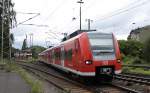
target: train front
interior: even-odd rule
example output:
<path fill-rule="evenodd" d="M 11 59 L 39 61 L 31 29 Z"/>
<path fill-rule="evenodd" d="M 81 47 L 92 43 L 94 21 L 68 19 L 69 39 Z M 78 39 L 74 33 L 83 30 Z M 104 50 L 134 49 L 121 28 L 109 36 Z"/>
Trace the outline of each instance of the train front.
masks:
<path fill-rule="evenodd" d="M 121 57 L 119 48 L 118 43 L 113 34 L 109 34 L 96 32 L 91 32 L 87 33 L 87 35 L 89 40 L 90 48 L 91 48 L 92 60 L 87 61 L 87 64 L 91 62 L 95 70 L 95 76 L 98 77 L 105 78 L 110 76 L 111 77 L 115 74 L 121 73 Z"/>

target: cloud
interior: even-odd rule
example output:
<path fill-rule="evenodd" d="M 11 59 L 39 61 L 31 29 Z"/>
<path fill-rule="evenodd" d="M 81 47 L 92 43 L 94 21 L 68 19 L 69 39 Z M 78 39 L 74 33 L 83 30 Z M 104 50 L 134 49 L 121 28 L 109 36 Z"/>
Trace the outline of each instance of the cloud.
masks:
<path fill-rule="evenodd" d="M 61 37 L 56 36 L 60 39 L 60 38 L 64 37 L 60 34 L 65 32 L 70 33 L 78 29 L 79 29 L 79 5 L 76 0 L 22 0 L 24 1 L 18 0 L 14 0 L 15 4 L 15 10 L 21 12 L 31 12 L 40 13 L 40 16 L 37 17 L 25 23 L 47 25 L 49 25 L 49 27 L 47 27 L 25 26 L 21 25 L 16 28 L 12 30 L 16 38 L 15 44 L 14 46 L 22 48 L 21 47 L 22 42 L 25 37 L 26 33 L 28 35 L 31 33 L 35 34 L 34 35 L 34 44 L 39 45 L 46 46 L 46 45 L 45 41 L 48 40 L 53 43 L 58 43 L 58 40 L 54 39 L 48 39 L 48 35 L 44 32 L 48 32 L 50 29 L 52 32 L 59 33 L 58 35 Z M 99 31 L 106 32 L 112 32 L 116 35 L 118 39 L 126 39 L 126 38 L 131 30 L 132 29 L 150 24 L 149 18 L 150 12 L 150 5 L 149 1 L 147 0 L 84 0 L 84 4 L 82 6 L 82 27 L 83 29 L 87 29 L 87 22 L 85 22 L 85 19 L 90 18 L 94 21 L 91 24 L 91 28 L 101 30 Z M 20 22 L 34 16 L 32 15 L 19 14 L 18 12 L 17 17 L 17 21 Z M 117 15 L 110 17 L 106 17 L 117 13 L 116 11 L 120 10 L 120 12 L 122 8 L 125 9 L 129 9 L 127 11 Z M 148 2 L 143 5 L 138 6 L 141 2 L 146 2 L 144 1 L 148 1 Z M 137 5 L 138 8 L 130 8 L 134 6 L 132 5 Z M 50 38 L 55 38 L 51 34 Z M 77 20 L 72 20 L 73 17 L 77 18 L 75 19 Z M 133 22 L 137 24 L 132 25 Z M 103 16 L 104 17 L 106 18 L 102 20 Z"/>

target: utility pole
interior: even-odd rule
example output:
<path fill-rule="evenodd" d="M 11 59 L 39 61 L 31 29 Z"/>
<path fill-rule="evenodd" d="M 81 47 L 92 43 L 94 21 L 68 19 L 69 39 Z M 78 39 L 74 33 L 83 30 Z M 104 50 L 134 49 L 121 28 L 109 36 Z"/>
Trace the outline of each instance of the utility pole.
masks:
<path fill-rule="evenodd" d="M 30 35 L 30 49 L 33 45 L 33 33 L 28 34 Z"/>
<path fill-rule="evenodd" d="M 3 64 L 3 43 L 4 45 L 3 40 L 4 28 L 4 7 L 5 9 L 4 4 L 4 0 L 2 0 L 2 21 L 1 26 L 2 24 L 2 29 L 0 30 L 2 30 L 1 43 L 1 61 Z"/>
<path fill-rule="evenodd" d="M 81 29 L 81 4 L 85 3 L 81 0 L 80 1 L 76 2 L 80 4 L 80 31 Z"/>
<path fill-rule="evenodd" d="M 26 42 L 28 48 L 28 37 L 26 33 Z"/>
<path fill-rule="evenodd" d="M 30 47 L 32 54 L 32 58 L 33 58 L 33 54 L 32 50 L 33 46 L 33 33 L 28 34 L 30 35 Z M 33 59 L 31 60 L 33 61 Z"/>
<path fill-rule="evenodd" d="M 30 35 L 30 47 L 34 46 L 33 45 L 33 33 L 28 34 Z"/>
<path fill-rule="evenodd" d="M 9 55 L 10 61 L 11 63 L 11 59 L 12 47 L 11 35 L 10 32 L 11 32 L 10 29 L 11 31 L 10 24 L 10 0 L 8 0 L 8 21 L 9 33 Z"/>
<path fill-rule="evenodd" d="M 30 43 L 29 44 L 31 48 L 31 34 L 29 34 L 30 38 Z"/>
<path fill-rule="evenodd" d="M 32 36 L 32 48 L 33 46 L 33 33 L 31 34 Z"/>
<path fill-rule="evenodd" d="M 92 22 L 94 21 L 90 19 L 86 19 L 86 20 L 88 23 L 88 30 L 90 30 L 91 25 L 91 21 Z"/>

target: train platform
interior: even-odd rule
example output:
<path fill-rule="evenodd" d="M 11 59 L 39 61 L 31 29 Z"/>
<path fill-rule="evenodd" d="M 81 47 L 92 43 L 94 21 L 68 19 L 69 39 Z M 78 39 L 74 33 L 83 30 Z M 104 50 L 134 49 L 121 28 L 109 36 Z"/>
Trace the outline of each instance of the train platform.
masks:
<path fill-rule="evenodd" d="M 2 71 L 0 69 L 0 93 L 30 93 L 31 89 L 29 85 L 17 74 L 12 72 L 8 72 Z"/>

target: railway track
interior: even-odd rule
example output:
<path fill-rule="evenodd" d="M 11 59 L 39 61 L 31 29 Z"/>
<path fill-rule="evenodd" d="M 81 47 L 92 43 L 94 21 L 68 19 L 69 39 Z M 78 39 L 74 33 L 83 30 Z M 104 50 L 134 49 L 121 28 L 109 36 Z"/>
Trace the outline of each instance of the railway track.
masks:
<path fill-rule="evenodd" d="M 121 74 L 117 74 L 119 75 L 115 75 L 115 79 L 124 80 L 124 81 L 133 82 L 141 84 L 149 85 L 150 87 L 150 78 L 141 77 L 133 75 Z"/>
<path fill-rule="evenodd" d="M 48 82 L 52 84 L 63 91 L 67 92 L 68 93 L 140 93 L 140 92 L 133 89 L 132 89 L 125 87 L 114 84 L 113 83 L 109 84 L 102 84 L 90 85 L 88 86 L 79 82 L 77 82 L 71 79 L 69 79 L 61 75 L 57 72 L 53 70 L 54 71 L 50 71 L 50 68 L 45 67 L 40 64 L 32 64 L 21 62 L 23 63 L 16 63 L 21 66 L 25 69 L 31 72 L 40 77 Z"/>
<path fill-rule="evenodd" d="M 54 73 L 50 73 L 48 70 L 49 69 L 42 68 L 42 71 L 41 68 L 40 70 L 38 66 L 31 64 L 33 65 L 29 64 L 31 65 L 25 64 L 18 64 L 20 65 L 25 69 L 33 73 L 43 79 L 50 83 L 56 87 L 67 93 L 80 93 L 78 92 L 85 93 L 92 93 L 92 91 L 85 88 L 83 88 L 85 87 L 80 85 L 80 84 L 68 79 L 64 78 L 64 77 L 59 75 L 53 71 L 50 71 Z"/>

